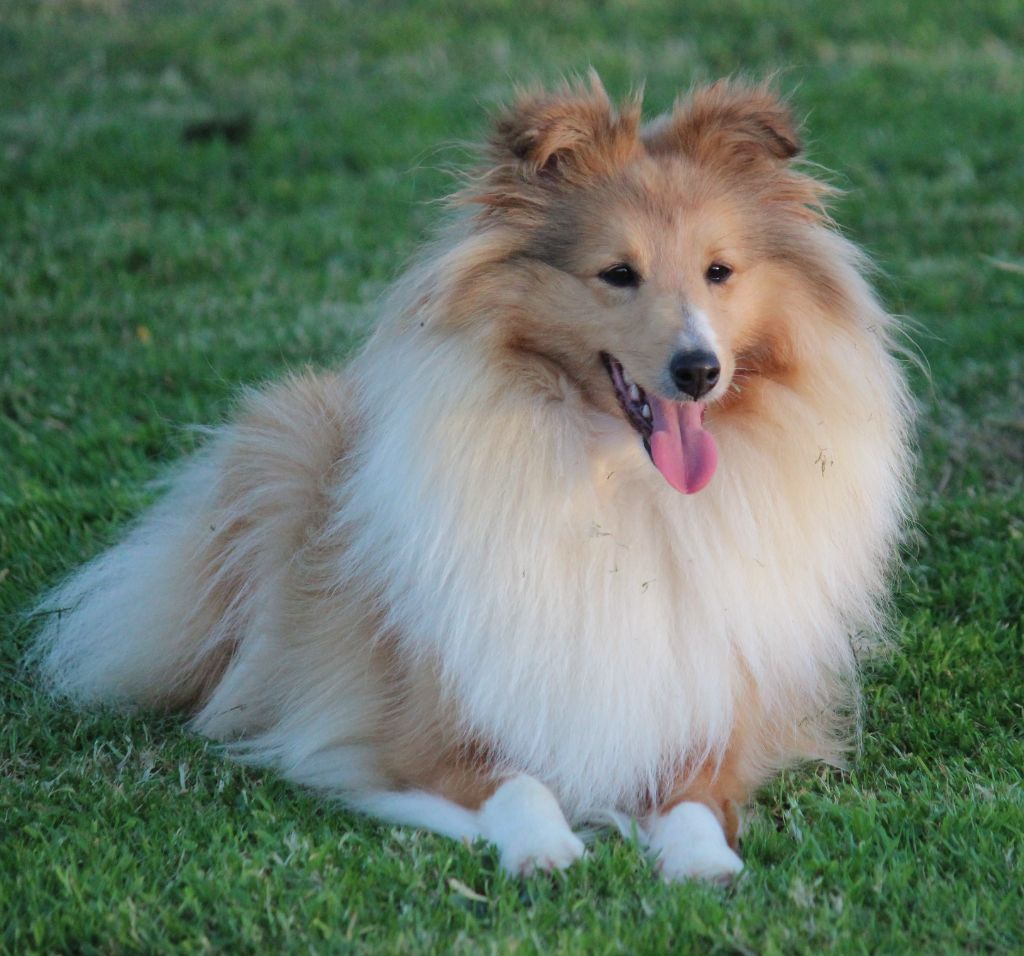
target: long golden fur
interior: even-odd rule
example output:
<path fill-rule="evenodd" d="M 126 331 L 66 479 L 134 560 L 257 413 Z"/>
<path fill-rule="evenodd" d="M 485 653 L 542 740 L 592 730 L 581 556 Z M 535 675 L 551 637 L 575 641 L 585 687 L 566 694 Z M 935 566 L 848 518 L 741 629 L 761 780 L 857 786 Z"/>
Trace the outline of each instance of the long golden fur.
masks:
<path fill-rule="evenodd" d="M 772 773 L 799 760 L 836 758 L 856 695 L 855 640 L 868 650 L 876 639 L 907 492 L 909 401 L 891 343 L 893 324 L 863 279 L 864 261 L 823 212 L 829 189 L 799 163 L 800 137 L 787 107 L 769 89 L 722 82 L 695 92 L 666 115 L 642 125 L 638 98 L 616 110 L 595 78 L 551 92 L 525 93 L 496 120 L 483 167 L 466 179 L 454 224 L 395 287 L 369 343 L 343 372 L 300 376 L 246 398 L 239 413 L 177 477 L 169 493 L 125 538 L 46 599 L 54 615 L 40 636 L 39 655 L 53 687 L 82 701 L 115 701 L 186 711 L 196 731 L 378 815 L 497 842 L 510 870 L 566 865 L 582 851 L 562 823 L 603 814 L 637 816 L 667 877 L 726 876 L 739 866 L 700 816 L 706 806 L 735 850 L 740 808 Z M 667 370 L 675 354 L 698 347 L 718 357 L 701 425 Z M 653 415 L 681 416 L 682 445 L 645 452 Z M 698 830 L 711 848 L 701 861 L 684 844 Z M 632 382 L 651 398 L 628 412 Z"/>

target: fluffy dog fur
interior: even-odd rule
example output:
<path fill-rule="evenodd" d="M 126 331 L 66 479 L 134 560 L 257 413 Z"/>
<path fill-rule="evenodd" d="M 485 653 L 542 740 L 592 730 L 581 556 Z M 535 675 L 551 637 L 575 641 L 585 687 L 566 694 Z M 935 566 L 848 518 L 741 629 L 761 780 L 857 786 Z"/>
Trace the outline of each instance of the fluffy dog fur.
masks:
<path fill-rule="evenodd" d="M 868 650 L 876 638 L 907 491 L 909 402 L 891 346 L 892 323 L 863 278 L 864 261 L 822 211 L 829 189 L 796 162 L 800 139 L 788 110 L 768 89 L 721 83 L 695 92 L 668 114 L 642 126 L 638 99 L 614 110 L 596 78 L 549 93 L 524 94 L 495 123 L 487 161 L 457 197 L 466 211 L 393 289 L 374 336 L 343 373 L 300 376 L 246 398 L 239 413 L 176 478 L 170 491 L 118 545 L 82 569 L 49 597 L 38 652 L 53 689 L 81 701 L 126 703 L 187 712 L 193 728 L 251 759 L 385 818 L 497 843 L 507 870 L 566 866 L 583 851 L 568 825 L 597 815 L 634 816 L 667 879 L 735 873 L 738 809 L 772 773 L 797 761 L 836 759 L 855 700 L 855 638 Z M 684 399 L 666 370 L 675 350 L 695 343 L 719 356 L 721 379 L 703 400 L 720 465 L 705 489 L 682 495 L 659 473 L 625 414 L 602 354 L 611 355 L 656 402 Z M 605 271 L 626 262 L 639 278 L 632 286 L 610 285 Z M 729 266 L 727 281 L 709 281 L 713 262 Z"/>

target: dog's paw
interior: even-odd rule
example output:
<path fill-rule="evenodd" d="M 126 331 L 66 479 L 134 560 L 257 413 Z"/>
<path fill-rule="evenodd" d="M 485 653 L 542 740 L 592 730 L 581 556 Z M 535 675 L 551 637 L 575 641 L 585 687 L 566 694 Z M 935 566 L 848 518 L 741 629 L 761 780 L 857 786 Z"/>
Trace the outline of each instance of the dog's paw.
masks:
<path fill-rule="evenodd" d="M 584 844 L 567 826 L 560 829 L 541 827 L 529 833 L 521 834 L 511 843 L 501 849 L 500 861 L 503 869 L 512 876 L 528 876 L 538 871 L 549 872 L 566 868 L 584 855 Z"/>
<path fill-rule="evenodd" d="M 666 882 L 680 882 L 693 879 L 722 884 L 728 884 L 743 868 L 743 863 L 739 856 L 727 846 L 714 846 L 695 844 L 689 846 L 672 848 L 664 852 L 655 863 L 655 869 Z"/>
<path fill-rule="evenodd" d="M 515 876 L 526 876 L 537 871 L 564 870 L 584 854 L 584 844 L 572 831 L 553 795 L 545 786 L 532 777 L 521 775 L 504 782 L 480 810 L 481 825 L 485 836 L 499 848 L 502 869 Z"/>
<path fill-rule="evenodd" d="M 711 811 L 703 803 L 680 803 L 668 813 L 654 821 L 648 835 L 648 848 L 655 858 L 654 867 L 666 882 L 679 882 L 692 879 L 725 884 L 731 881 L 743 868 L 743 861 L 727 844 L 723 830 Z"/>

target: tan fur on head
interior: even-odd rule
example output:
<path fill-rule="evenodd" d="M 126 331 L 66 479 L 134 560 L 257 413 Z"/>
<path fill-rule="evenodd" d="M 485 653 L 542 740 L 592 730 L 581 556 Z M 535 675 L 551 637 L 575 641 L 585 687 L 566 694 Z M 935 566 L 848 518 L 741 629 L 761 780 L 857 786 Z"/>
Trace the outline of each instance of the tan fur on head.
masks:
<path fill-rule="evenodd" d="M 810 209 L 821 212 L 823 202 L 835 190 L 796 168 L 791 161 L 803 152 L 797 125 L 788 106 L 767 84 L 750 85 L 724 80 L 679 100 L 671 111 L 641 127 L 641 94 L 633 95 L 616 110 L 596 74 L 592 70 L 587 81 L 567 81 L 557 91 L 523 91 L 509 108 L 497 116 L 486 154 L 488 165 L 459 197 L 463 201 L 530 216 L 559 188 L 611 177 L 644 154 L 652 156 L 675 155 L 735 177 L 762 196 L 791 203 L 798 214 Z"/>
<path fill-rule="evenodd" d="M 581 81 L 565 84 L 556 92 L 523 92 L 513 106 L 495 120 L 490 153 L 499 165 L 509 156 L 522 165 L 524 174 L 535 177 L 544 173 L 570 180 L 597 175 L 630 160 L 636 153 L 640 114 L 639 98 L 630 101 L 619 111 L 615 111 L 596 73 L 590 72 L 588 86 Z"/>
<path fill-rule="evenodd" d="M 591 71 L 587 80 L 566 81 L 557 91 L 522 91 L 513 105 L 496 117 L 486 153 L 488 164 L 477 182 L 462 195 L 463 200 L 493 208 L 514 209 L 526 212 L 543 200 L 545 192 L 563 185 L 577 183 L 603 175 L 621 166 L 636 156 L 639 150 L 640 101 L 638 96 L 615 110 L 596 73 Z"/>
<path fill-rule="evenodd" d="M 696 162 L 719 165 L 780 164 L 801 154 L 802 148 L 796 124 L 788 107 L 766 86 L 747 86 L 728 81 L 721 81 L 711 86 L 697 90 L 689 98 L 679 101 L 671 113 L 644 131 L 644 144 L 651 153 L 680 151 Z"/>

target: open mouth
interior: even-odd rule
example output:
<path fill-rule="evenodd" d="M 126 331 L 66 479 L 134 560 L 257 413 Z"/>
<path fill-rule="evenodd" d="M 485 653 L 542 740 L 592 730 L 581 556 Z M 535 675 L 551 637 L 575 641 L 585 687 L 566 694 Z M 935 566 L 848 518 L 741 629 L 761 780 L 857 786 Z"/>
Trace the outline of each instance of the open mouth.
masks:
<path fill-rule="evenodd" d="M 611 380 L 620 406 L 626 418 L 639 434 L 649 455 L 651 454 L 650 438 L 653 431 L 653 412 L 644 390 L 630 379 L 621 363 L 606 352 L 602 352 L 600 356 Z"/>
<path fill-rule="evenodd" d="M 632 379 L 621 363 L 606 351 L 599 354 L 611 381 L 616 397 L 626 419 L 639 435 L 653 464 L 673 488 L 688 495 L 703 489 L 711 479 L 717 466 L 717 450 L 714 438 L 703 426 L 706 403 L 697 401 L 676 402 L 646 391 Z"/>

